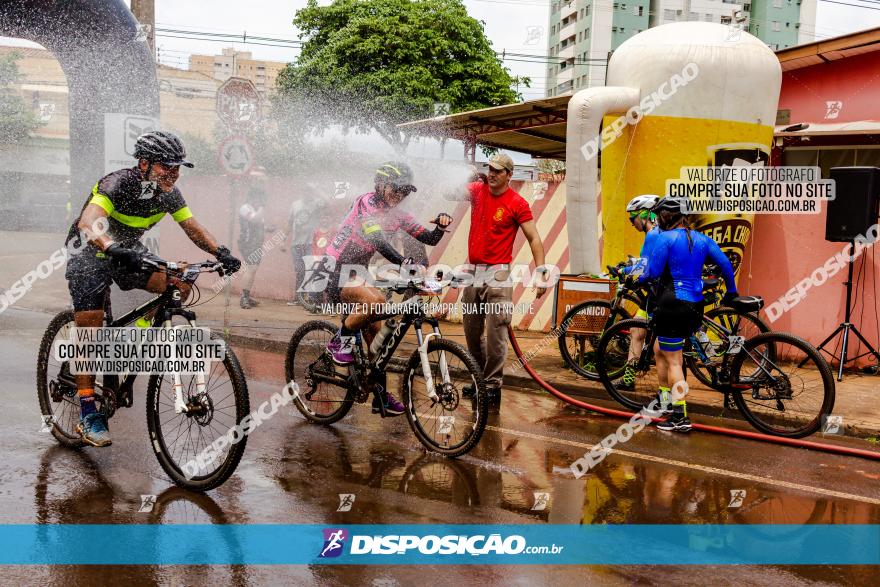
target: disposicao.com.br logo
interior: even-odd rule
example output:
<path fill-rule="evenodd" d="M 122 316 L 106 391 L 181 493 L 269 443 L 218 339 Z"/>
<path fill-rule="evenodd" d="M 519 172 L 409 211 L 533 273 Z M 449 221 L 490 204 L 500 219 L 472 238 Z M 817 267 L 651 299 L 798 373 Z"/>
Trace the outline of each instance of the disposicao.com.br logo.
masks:
<path fill-rule="evenodd" d="M 500 534 L 486 534 L 469 535 L 385 535 L 352 535 L 348 555 L 463 555 L 480 556 L 485 555 L 560 554 L 564 547 L 555 545 L 529 546 L 523 536 L 514 534 L 504 537 Z M 343 529 L 324 529 L 324 545 L 319 556 L 323 558 L 336 557 L 342 553 L 347 535 Z"/>

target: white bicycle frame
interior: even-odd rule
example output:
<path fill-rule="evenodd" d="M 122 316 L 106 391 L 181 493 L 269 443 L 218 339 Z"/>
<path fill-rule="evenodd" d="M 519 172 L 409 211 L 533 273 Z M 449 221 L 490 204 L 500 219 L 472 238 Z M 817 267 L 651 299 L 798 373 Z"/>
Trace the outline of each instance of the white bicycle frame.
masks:
<path fill-rule="evenodd" d="M 187 406 L 183 397 L 183 390 L 182 379 L 179 372 L 172 372 L 172 385 L 175 395 L 174 409 L 176 414 L 187 413 Z M 201 371 L 195 374 L 196 394 L 201 394 L 205 392 L 206 388 L 206 380 L 204 372 Z M 169 320 L 162 325 L 165 328 L 179 329 L 187 327 L 182 325 L 176 326 L 172 326 L 171 321 Z M 195 328 L 197 327 L 194 320 L 190 320 L 188 327 Z"/>

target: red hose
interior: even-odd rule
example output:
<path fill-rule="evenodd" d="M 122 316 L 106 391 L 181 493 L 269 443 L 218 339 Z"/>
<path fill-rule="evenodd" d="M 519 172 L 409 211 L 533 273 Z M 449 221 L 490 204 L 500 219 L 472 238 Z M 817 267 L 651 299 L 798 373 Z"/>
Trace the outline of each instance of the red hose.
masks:
<path fill-rule="evenodd" d="M 733 429 L 694 423 L 692 429 L 723 435 L 810 449 L 825 452 L 870 459 L 880 461 L 880 452 L 822 443 L 805 440 L 773 436 L 755 432 Z M 512 328 L 508 326 L 509 338 L 515 354 L 531 377 L 544 389 L 557 398 L 569 404 L 605 415 L 628 419 L 632 417 L 633 413 L 620 410 L 606 408 L 581 401 L 573 398 L 556 389 L 546 382 L 535 372 L 524 358 Z"/>

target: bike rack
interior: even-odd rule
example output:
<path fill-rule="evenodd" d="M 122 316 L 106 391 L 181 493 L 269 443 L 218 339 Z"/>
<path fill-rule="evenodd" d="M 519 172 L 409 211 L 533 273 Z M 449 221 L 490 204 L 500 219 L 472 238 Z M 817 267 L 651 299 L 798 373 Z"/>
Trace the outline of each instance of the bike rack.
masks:
<path fill-rule="evenodd" d="M 716 434 L 809 449 L 822 452 L 865 458 L 871 460 L 880 461 L 880 452 L 811 441 L 767 435 L 760 433 L 695 423 L 692 429 Z M 508 325 L 509 338 L 514 351 L 524 368 L 535 381 L 539 385 L 553 396 L 571 405 L 612 417 L 629 419 L 635 414 L 626 411 L 607 408 L 591 404 L 575 399 L 556 389 L 544 380 L 535 372 L 524 358 L 512 327 Z M 662 420 L 658 418 L 651 418 L 654 422 Z"/>

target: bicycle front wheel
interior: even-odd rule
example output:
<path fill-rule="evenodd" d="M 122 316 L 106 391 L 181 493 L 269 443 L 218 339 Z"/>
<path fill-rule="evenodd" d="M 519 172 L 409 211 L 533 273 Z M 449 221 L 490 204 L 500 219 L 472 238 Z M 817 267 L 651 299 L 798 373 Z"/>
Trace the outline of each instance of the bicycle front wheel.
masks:
<path fill-rule="evenodd" d="M 571 308 L 565 315 L 559 326 L 558 344 L 560 352 L 567 366 L 580 375 L 591 380 L 600 380 L 596 365 L 596 349 L 602 334 L 609 325 L 631 317 L 626 311 L 619 309 L 612 309 L 610 302 L 605 300 L 588 300 Z"/>
<path fill-rule="evenodd" d="M 175 403 L 176 397 L 172 376 L 168 374 L 152 375 L 149 380 L 147 398 L 147 421 L 151 444 L 162 468 L 177 485 L 193 491 L 206 491 L 217 487 L 227 480 L 235 470 L 244 452 L 247 438 L 240 425 L 250 410 L 247 384 L 239 363 L 231 348 L 227 344 L 224 361 L 212 361 L 209 373 L 204 374 L 205 386 L 198 385 L 197 375 L 180 375 L 183 399 L 187 407 L 186 412 L 178 413 Z M 223 437 L 227 437 L 230 442 L 214 444 Z M 220 339 L 220 335 L 212 334 L 212 339 Z"/>
<path fill-rule="evenodd" d="M 737 355 L 731 367 L 733 397 L 738 409 L 755 428 L 767 434 L 791 438 L 801 438 L 816 432 L 822 425 L 824 416 L 831 414 L 835 398 L 835 386 L 833 374 L 827 362 L 813 345 L 791 334 L 776 332 L 768 332 L 749 339 Z"/>
<path fill-rule="evenodd" d="M 403 398 L 409 423 L 416 437 L 428 450 L 450 457 L 456 457 L 468 452 L 478 443 L 485 429 L 488 411 L 488 401 L 482 371 L 471 354 L 462 346 L 450 340 L 433 338 L 429 341 L 427 351 L 432 383 L 430 387 L 426 380 L 419 351 L 414 352 L 410 358 L 401 381 Z M 466 386 L 472 393 L 468 396 Z"/>

